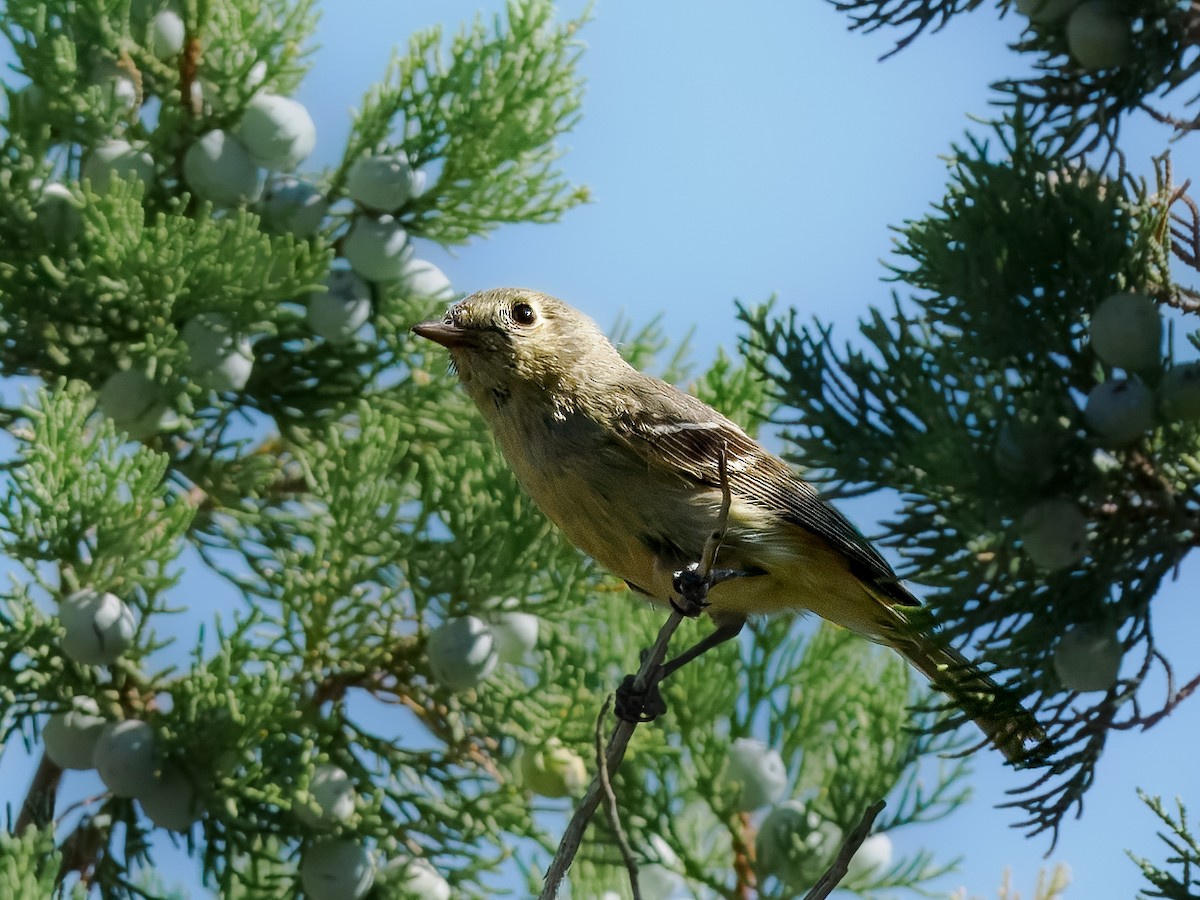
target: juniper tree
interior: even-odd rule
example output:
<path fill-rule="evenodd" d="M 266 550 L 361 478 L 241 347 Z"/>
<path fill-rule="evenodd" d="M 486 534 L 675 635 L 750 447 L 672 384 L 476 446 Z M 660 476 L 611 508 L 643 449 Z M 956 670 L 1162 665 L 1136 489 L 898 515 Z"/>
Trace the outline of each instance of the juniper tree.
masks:
<path fill-rule="evenodd" d="M 601 701 L 652 639 L 660 619 L 564 544 L 520 493 L 441 360 L 406 334 L 454 294 L 446 278 L 416 255 L 427 244 L 460 245 L 508 222 L 553 222 L 588 196 L 563 173 L 559 140 L 580 114 L 578 21 L 557 21 L 546 2 L 511 2 L 504 17 L 415 34 L 361 101 L 341 161 L 326 171 L 298 173 L 313 142 L 312 118 L 294 99 L 318 25 L 310 1 L 193 0 L 183 3 L 15 0 L 0 15 L 14 63 L 6 78 L 0 166 L 0 287 L 6 476 L 0 530 L 12 577 L 0 600 L 0 745 L 10 765 L 22 746 L 37 763 L 29 786 L 5 783 L 8 833 L 0 841 L 0 891 L 25 895 L 176 896 L 192 881 L 229 897 L 491 896 L 517 882 L 534 892 L 573 797 L 592 772 Z M 701 896 L 788 895 L 817 881 L 866 807 L 889 800 L 875 827 L 880 834 L 950 813 L 964 799 L 966 762 L 937 757 L 959 746 L 936 712 L 908 712 L 919 696 L 902 663 L 836 630 L 801 636 L 789 620 L 762 622 L 718 660 L 730 678 L 696 666 L 670 679 L 670 722 L 639 730 L 614 783 L 621 823 L 595 822 L 571 877 L 574 897 L 630 891 L 618 835 L 664 895 L 679 884 Z M 624 333 L 624 350 L 754 429 L 774 406 L 758 368 L 726 358 L 692 379 L 652 326 Z M 897 860 L 878 841 L 843 883 L 858 891 L 922 885 L 949 865 L 926 851 Z M 154 863 L 169 840 L 186 850 L 195 873 L 161 872 Z"/>
<path fill-rule="evenodd" d="M 1003 115 L 951 148 L 947 192 L 925 215 L 898 226 L 892 277 L 902 286 L 862 322 L 857 340 L 843 344 L 826 325 L 764 308 L 743 308 L 752 348 L 773 380 L 793 457 L 822 475 L 830 494 L 896 490 L 899 507 L 883 538 L 909 561 L 905 571 L 929 586 L 929 614 L 950 644 L 977 643 L 977 652 L 1032 705 L 1050 733 L 1032 765 L 1035 777 L 1014 800 L 1029 831 L 1055 833 L 1092 784 L 1103 779 L 1100 755 L 1112 731 L 1151 728 L 1200 685 L 1186 660 L 1168 660 L 1156 645 L 1152 613 L 1159 590 L 1197 543 L 1200 497 L 1196 460 L 1200 429 L 1196 271 L 1200 256 L 1200 215 L 1165 151 L 1168 139 L 1188 139 L 1195 128 L 1194 95 L 1177 101 L 1176 89 L 1194 89 L 1196 10 L 1167 2 L 1018 2 L 1028 25 L 1015 48 L 1033 62 L 1033 74 L 994 85 Z M 897 50 L 979 3 L 834 1 L 860 30 L 900 27 Z M 1191 896 L 1195 845 L 1182 814 L 1172 819 L 1155 800 L 1151 806 L 1171 830 L 1172 872 L 1141 862 L 1160 896 Z M 1163 156 L 1131 161 L 1121 150 L 1121 124 L 1137 116 L 1163 123 Z M 1164 320 L 1176 339 L 1164 348 Z"/>

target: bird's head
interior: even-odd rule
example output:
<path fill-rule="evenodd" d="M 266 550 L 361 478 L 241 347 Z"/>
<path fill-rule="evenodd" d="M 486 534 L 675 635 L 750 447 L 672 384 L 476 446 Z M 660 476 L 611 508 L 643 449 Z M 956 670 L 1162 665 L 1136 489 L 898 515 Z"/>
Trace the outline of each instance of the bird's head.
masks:
<path fill-rule="evenodd" d="M 505 288 L 480 291 L 452 305 L 442 319 L 416 324 L 412 332 L 447 347 L 461 379 L 472 395 L 522 385 L 556 392 L 577 390 L 582 383 L 611 369 L 614 364 L 621 370 L 626 365 L 598 326 L 590 318 L 557 298 L 527 289 Z"/>

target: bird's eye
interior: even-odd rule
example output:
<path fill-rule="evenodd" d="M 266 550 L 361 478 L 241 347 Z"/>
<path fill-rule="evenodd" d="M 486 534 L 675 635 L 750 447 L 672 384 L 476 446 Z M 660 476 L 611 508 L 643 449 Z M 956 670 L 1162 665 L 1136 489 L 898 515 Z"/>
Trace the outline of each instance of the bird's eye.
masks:
<path fill-rule="evenodd" d="M 531 325 L 537 320 L 537 314 L 533 307 L 529 303 L 521 301 L 514 304 L 512 308 L 512 315 L 513 319 L 517 324 L 524 325 Z"/>

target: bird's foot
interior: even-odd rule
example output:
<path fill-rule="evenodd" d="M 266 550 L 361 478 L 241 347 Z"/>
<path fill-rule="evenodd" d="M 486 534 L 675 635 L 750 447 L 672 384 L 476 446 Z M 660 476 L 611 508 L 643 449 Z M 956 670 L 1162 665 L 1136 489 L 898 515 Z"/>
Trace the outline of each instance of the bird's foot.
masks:
<path fill-rule="evenodd" d="M 655 720 L 666 712 L 666 704 L 656 682 L 646 689 L 640 690 L 635 689 L 636 676 L 631 674 L 625 677 L 615 693 L 614 713 L 618 719 L 633 723 L 647 723 Z"/>
<path fill-rule="evenodd" d="M 701 574 L 699 563 L 693 563 L 673 574 L 673 587 L 678 596 L 670 598 L 670 606 L 682 615 L 691 618 L 696 618 L 710 605 L 706 595 L 712 587 L 727 580 L 752 574 L 741 570 L 713 568 L 706 574 Z"/>

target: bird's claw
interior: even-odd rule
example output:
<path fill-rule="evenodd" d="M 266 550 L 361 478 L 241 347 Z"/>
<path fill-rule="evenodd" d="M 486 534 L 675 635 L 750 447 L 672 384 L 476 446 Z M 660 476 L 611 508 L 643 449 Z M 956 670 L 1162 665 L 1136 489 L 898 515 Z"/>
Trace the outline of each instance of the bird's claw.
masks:
<path fill-rule="evenodd" d="M 677 597 L 671 597 L 669 600 L 670 607 L 684 617 L 691 618 L 697 618 L 709 604 L 707 601 L 699 601 L 683 596 Z"/>
<path fill-rule="evenodd" d="M 670 597 L 670 605 L 683 616 L 694 618 L 698 616 L 710 605 L 707 596 L 710 589 L 716 585 L 730 579 L 747 575 L 744 571 L 732 569 L 712 569 L 705 574 L 701 574 L 699 563 L 693 563 L 673 574 L 673 587 L 678 597 Z"/>
<path fill-rule="evenodd" d="M 648 688 L 640 690 L 635 689 L 636 675 L 629 674 L 625 677 L 615 693 L 614 713 L 618 719 L 633 723 L 648 723 L 658 718 L 666 712 L 666 704 L 655 679 Z M 644 662 L 647 651 L 643 651 L 642 656 Z"/>
<path fill-rule="evenodd" d="M 676 596 L 670 597 L 670 606 L 684 616 L 695 619 L 708 605 L 707 594 L 711 584 L 711 573 L 701 574 L 699 563 L 693 563 L 673 574 L 673 586 Z"/>

